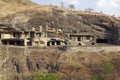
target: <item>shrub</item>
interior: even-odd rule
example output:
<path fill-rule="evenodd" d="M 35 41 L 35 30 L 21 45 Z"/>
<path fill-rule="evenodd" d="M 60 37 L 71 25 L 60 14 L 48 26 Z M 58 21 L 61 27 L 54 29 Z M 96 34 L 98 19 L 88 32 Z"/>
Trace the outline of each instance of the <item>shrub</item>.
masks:
<path fill-rule="evenodd" d="M 105 63 L 104 65 L 102 65 L 101 69 L 103 73 L 108 74 L 109 74 L 114 70 L 114 66 L 109 62 Z"/>
<path fill-rule="evenodd" d="M 91 78 L 90 80 L 105 80 L 110 77 L 110 76 L 114 70 L 114 68 L 113 64 L 110 63 L 110 62 L 106 62 L 104 63 L 99 65 L 99 67 L 95 66 L 97 67 L 93 69 L 97 69 L 95 71 L 97 72 L 94 72 L 94 74 Z"/>
<path fill-rule="evenodd" d="M 3 55 L 0 51 L 0 56 L 2 56 Z"/>
<path fill-rule="evenodd" d="M 95 75 L 89 80 L 106 80 L 104 78 L 99 75 Z"/>
<path fill-rule="evenodd" d="M 109 53 L 104 50 L 101 51 L 102 55 L 107 56 L 108 56 Z"/>
<path fill-rule="evenodd" d="M 53 73 L 34 73 L 31 79 L 29 80 L 61 80 L 61 79 L 60 75 Z"/>
<path fill-rule="evenodd" d="M 78 65 L 74 65 L 76 64 L 72 65 L 69 65 L 69 69 L 72 71 L 78 71 L 82 68 Z"/>

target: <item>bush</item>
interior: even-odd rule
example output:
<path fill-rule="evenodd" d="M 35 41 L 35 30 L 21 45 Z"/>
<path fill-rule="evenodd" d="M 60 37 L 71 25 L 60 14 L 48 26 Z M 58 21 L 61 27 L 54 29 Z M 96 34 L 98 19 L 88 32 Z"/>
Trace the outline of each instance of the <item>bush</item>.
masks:
<path fill-rule="evenodd" d="M 108 62 L 106 62 L 104 63 L 99 65 L 99 67 L 95 66 L 98 67 L 94 69 L 97 69 L 95 71 L 97 72 L 94 72 L 94 74 L 91 78 L 90 80 L 104 80 L 108 79 L 114 70 L 115 69 L 112 63 Z"/>
<path fill-rule="evenodd" d="M 69 69 L 72 71 L 78 71 L 82 68 L 78 65 L 74 65 L 76 64 L 72 65 L 69 65 Z"/>
<path fill-rule="evenodd" d="M 60 75 L 53 73 L 34 73 L 31 79 L 29 80 L 61 80 L 61 79 Z"/>
<path fill-rule="evenodd" d="M 107 56 L 110 54 L 104 50 L 100 52 L 103 54 L 101 55 Z"/>
<path fill-rule="evenodd" d="M 90 79 L 93 80 L 106 80 L 104 78 L 99 75 L 95 75 Z"/>
<path fill-rule="evenodd" d="M 105 63 L 104 65 L 102 65 L 101 69 L 103 73 L 108 74 L 109 74 L 114 70 L 114 66 L 109 62 Z"/>

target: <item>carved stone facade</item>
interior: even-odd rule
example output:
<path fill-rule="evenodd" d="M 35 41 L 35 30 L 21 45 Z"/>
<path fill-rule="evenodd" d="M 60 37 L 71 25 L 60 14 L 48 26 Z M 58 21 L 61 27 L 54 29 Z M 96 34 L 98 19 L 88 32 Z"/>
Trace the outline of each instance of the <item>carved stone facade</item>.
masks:
<path fill-rule="evenodd" d="M 70 44 L 68 45 L 73 46 L 85 46 L 94 45 L 96 42 L 96 38 L 94 34 L 89 30 L 85 30 L 84 28 L 81 28 L 81 30 L 79 30 L 75 33 L 71 33 L 69 34 L 70 42 L 69 41 Z"/>
<path fill-rule="evenodd" d="M 0 40 L 3 45 L 8 45 L 23 46 L 38 46 L 42 47 L 53 46 L 60 46 L 58 45 L 63 46 L 65 45 L 65 41 L 64 40 L 59 38 L 55 38 L 47 37 L 47 33 L 43 32 L 42 27 L 43 26 L 39 26 L 39 28 L 37 31 L 36 28 L 32 27 L 32 29 L 28 31 L 23 31 L 16 28 L 2 27 L 0 29 Z"/>
<path fill-rule="evenodd" d="M 88 33 L 76 33 L 74 34 L 70 34 L 71 45 L 75 46 L 79 45 L 78 46 L 90 45 L 94 45 L 95 41 L 95 39 L 94 35 L 92 35 Z"/>
<path fill-rule="evenodd" d="M 67 33 L 63 33 L 62 29 L 59 29 L 51 28 L 47 26 L 45 30 L 44 30 L 42 26 L 40 26 L 36 28 L 34 27 L 32 27 L 31 30 L 24 30 L 24 31 L 18 28 L 2 27 L 0 27 L 0 41 L 3 45 L 7 45 L 22 46 L 38 46 L 42 47 L 53 46 L 86 46 L 97 45 L 106 44 L 110 43 L 108 39 L 104 39 L 103 37 L 103 39 L 96 37 L 94 33 L 92 33 L 92 31 L 88 29 L 87 30 L 83 28 L 81 28 L 81 30 L 76 31 Z M 62 36 L 56 36 L 58 37 L 50 36 L 49 36 L 51 34 L 62 34 Z M 65 34 L 69 36 L 66 37 L 64 36 Z M 49 34 L 48 36 L 48 32 Z"/>

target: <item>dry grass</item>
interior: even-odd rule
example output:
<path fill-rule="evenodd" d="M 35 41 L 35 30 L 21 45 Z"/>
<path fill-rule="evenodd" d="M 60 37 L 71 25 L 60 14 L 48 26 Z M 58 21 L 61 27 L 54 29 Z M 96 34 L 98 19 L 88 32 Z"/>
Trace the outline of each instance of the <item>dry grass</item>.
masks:
<path fill-rule="evenodd" d="M 94 74 L 98 72 L 95 72 L 100 70 L 99 65 L 102 65 L 104 63 L 109 62 L 113 63 L 116 70 L 117 71 L 113 73 L 118 79 L 119 73 L 119 63 L 120 53 L 118 52 L 111 52 L 106 54 L 105 52 L 101 52 L 105 54 L 97 53 L 80 52 L 74 53 L 65 53 L 61 54 L 58 58 L 58 54 L 59 55 L 55 48 L 55 51 L 51 51 L 51 52 L 46 49 L 34 48 L 30 47 L 29 50 L 31 52 L 27 52 L 30 54 L 26 55 L 24 53 L 24 48 L 10 47 L 2 47 L 2 51 L 4 54 L 4 60 L 7 56 L 9 57 L 6 63 L 2 65 L 6 66 L 5 65 L 7 64 L 8 66 L 5 68 L 10 70 L 5 74 L 9 74 L 7 75 L 13 77 L 17 76 L 17 77 L 22 80 L 21 77 L 21 76 L 25 78 L 24 80 L 26 80 L 31 74 L 31 72 L 35 72 L 37 71 L 44 72 L 48 72 L 50 70 L 56 71 L 58 73 L 62 75 L 65 79 L 62 80 L 73 80 L 71 79 L 78 80 L 86 80 L 90 79 L 90 77 Z M 16 70 L 15 65 L 19 65 L 17 66 L 20 72 L 16 72 Z M 57 67 L 58 69 L 58 70 L 56 69 Z M 112 79 L 107 79 L 110 80 Z M 110 78 L 109 76 L 108 78 Z"/>
<path fill-rule="evenodd" d="M 12 3 L 2 2 L 4 1 L 0 0 L 0 9 L 1 7 L 0 12 L 0 17 L 4 17 L 8 15 L 13 14 L 20 12 L 30 12 L 28 13 L 35 12 L 45 12 L 43 11 L 48 12 L 52 12 L 52 9 L 57 9 L 55 10 L 60 11 L 64 12 L 66 10 L 64 9 L 58 8 L 55 6 L 48 6 L 50 5 L 46 6 L 43 6 L 34 4 L 24 5 L 25 4 Z"/>

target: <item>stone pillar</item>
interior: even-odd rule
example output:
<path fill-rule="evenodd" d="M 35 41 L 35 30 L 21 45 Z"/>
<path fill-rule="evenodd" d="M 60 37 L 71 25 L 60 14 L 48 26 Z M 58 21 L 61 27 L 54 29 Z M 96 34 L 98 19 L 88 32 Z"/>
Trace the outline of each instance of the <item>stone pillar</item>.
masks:
<path fill-rule="evenodd" d="M 36 39 L 36 33 L 35 31 L 34 36 Z"/>
<path fill-rule="evenodd" d="M 61 45 L 63 45 L 61 41 L 60 44 Z"/>
<path fill-rule="evenodd" d="M 49 42 L 45 41 L 44 43 L 44 47 L 47 47 L 47 43 Z M 40 44 L 41 44 L 41 43 L 40 42 Z"/>
<path fill-rule="evenodd" d="M 35 31 L 35 27 L 32 27 L 32 31 Z"/>
<path fill-rule="evenodd" d="M 90 41 L 94 40 L 92 39 L 94 38 L 90 36 Z"/>
<path fill-rule="evenodd" d="M 35 46 L 35 42 L 33 40 L 32 42 L 32 46 Z"/>
<path fill-rule="evenodd" d="M 13 38 L 13 36 L 14 35 L 10 34 L 10 38 Z"/>
<path fill-rule="evenodd" d="M 50 46 L 52 46 L 52 42 L 50 42 Z"/>
<path fill-rule="evenodd" d="M 25 36 L 22 31 L 20 39 L 21 38 L 25 38 Z"/>
<path fill-rule="evenodd" d="M 60 45 L 64 46 L 66 44 L 64 42 L 60 42 Z"/>
<path fill-rule="evenodd" d="M 27 46 L 27 41 L 28 40 L 24 39 L 24 46 Z"/>
<path fill-rule="evenodd" d="M 82 37 L 80 37 L 80 41 L 82 41 Z"/>
<path fill-rule="evenodd" d="M 78 41 L 78 37 L 75 37 L 75 41 Z"/>
<path fill-rule="evenodd" d="M 31 35 L 30 34 L 32 33 L 28 32 L 28 38 L 31 38 Z"/>
<path fill-rule="evenodd" d="M 41 37 L 45 37 L 45 33 L 43 32 L 42 31 Z"/>
<path fill-rule="evenodd" d="M 0 44 L 2 44 L 1 38 L 0 40 Z"/>
<path fill-rule="evenodd" d="M 81 42 L 83 42 L 83 35 L 81 38 Z"/>
<path fill-rule="evenodd" d="M 3 39 L 4 38 L 4 34 L 2 32 L 1 34 L 1 39 Z"/>
<path fill-rule="evenodd" d="M 55 46 L 57 46 L 57 42 L 55 42 Z"/>
<path fill-rule="evenodd" d="M 39 26 L 39 31 L 42 32 L 43 28 L 42 26 Z"/>

